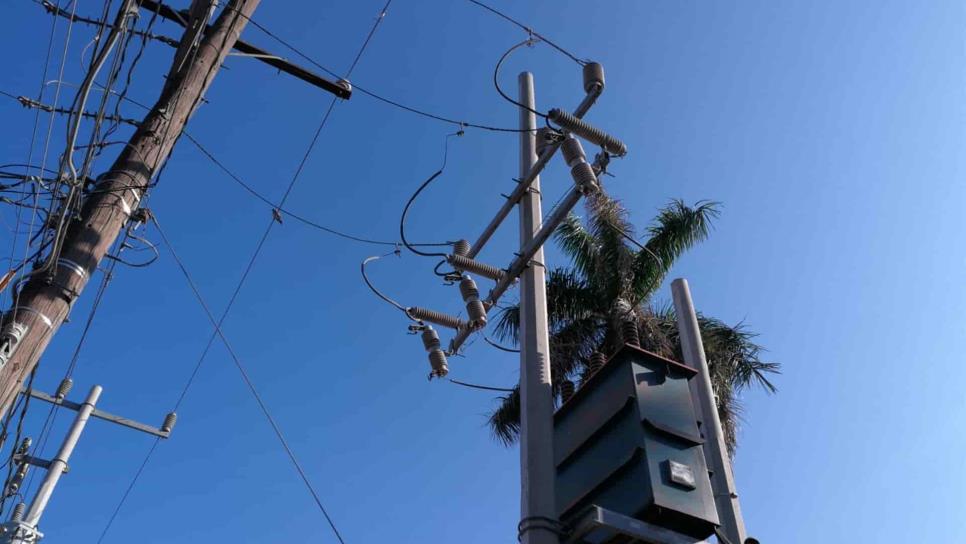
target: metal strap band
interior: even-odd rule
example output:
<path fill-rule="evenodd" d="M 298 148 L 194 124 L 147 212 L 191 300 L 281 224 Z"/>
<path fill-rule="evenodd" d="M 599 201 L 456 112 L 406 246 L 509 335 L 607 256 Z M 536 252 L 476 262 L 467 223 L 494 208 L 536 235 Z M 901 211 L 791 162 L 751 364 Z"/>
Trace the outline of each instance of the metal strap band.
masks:
<path fill-rule="evenodd" d="M 59 258 L 57 261 L 58 266 L 62 265 L 70 269 L 77 275 L 83 279 L 86 279 L 88 275 L 86 269 L 77 263 L 68 259 L 63 258 Z"/>
<path fill-rule="evenodd" d="M 19 312 L 23 312 L 32 313 L 39 317 L 49 329 L 53 328 L 52 320 L 45 315 L 39 311 L 33 308 L 24 306 L 17 306 L 10 312 L 15 315 Z"/>

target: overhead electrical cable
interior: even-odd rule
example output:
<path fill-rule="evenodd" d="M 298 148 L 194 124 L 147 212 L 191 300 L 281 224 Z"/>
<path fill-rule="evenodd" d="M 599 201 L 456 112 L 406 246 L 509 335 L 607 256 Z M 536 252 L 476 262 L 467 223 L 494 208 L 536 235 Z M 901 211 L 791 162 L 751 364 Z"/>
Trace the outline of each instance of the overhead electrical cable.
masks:
<path fill-rule="evenodd" d="M 269 222 L 220 318 L 216 320 L 205 304 L 205 310 L 214 325 L 214 329 L 177 402 L 176 407 L 182 403 L 190 387 L 215 339 L 221 336 L 226 347 L 233 353 L 226 339 L 221 334 L 221 328 L 257 259 L 276 221 L 273 217 Z M 233 356 L 236 366 L 265 415 L 305 484 L 338 540 L 341 544 L 345 543 L 333 521 L 324 508 L 318 496 L 287 443 L 280 429 L 265 406 L 240 362 Z M 283 207 L 300 176 L 339 98 L 333 97 L 320 122 L 291 180 L 278 204 L 278 209 Z M 111 516 L 99 542 L 103 539 L 156 448 L 152 447 L 147 454 L 132 483 L 122 497 Z M 370 31 L 345 76 L 348 79 L 371 40 L 373 31 Z M 388 0 L 374 25 L 376 28 L 382 21 L 392 0 Z M 178 260 L 159 225 L 155 218 L 155 223 L 173 257 Z M 234 10 L 236 14 L 252 21 L 239 10 Z M 179 264 L 187 279 L 187 270 Z M 230 4 L 225 9 L 233 9 Z M 195 291 L 200 301 L 200 295 Z"/>
<path fill-rule="evenodd" d="M 275 434 L 290 460 L 339 542 L 344 544 L 344 541 L 328 512 L 324 506 L 319 495 L 312 484 L 264 400 L 258 392 L 250 376 L 222 330 L 220 323 L 215 317 L 199 291 L 195 282 L 162 229 L 155 216 L 153 220 L 164 243 L 210 322 L 214 328 L 215 332 L 225 347 L 253 397 L 272 428 Z"/>
<path fill-rule="evenodd" d="M 382 96 L 352 81 L 353 89 L 379 101 L 395 107 L 421 116 L 461 127 L 474 128 L 489 131 L 514 133 L 531 131 L 527 129 L 505 128 L 464 121 L 424 111 L 414 107 L 408 106 L 396 101 Z M 338 74 L 321 64 L 305 53 L 250 17 L 246 17 L 252 25 L 306 61 L 325 72 L 332 77 L 339 78 Z"/>
<path fill-rule="evenodd" d="M 528 26 L 493 8 L 483 3 L 476 0 L 469 0 L 470 2 L 487 10 L 519 27 L 531 35 L 539 39 L 559 52 L 568 57 L 579 65 L 583 66 L 588 62 L 577 57 L 568 51 L 559 46 Z"/>
<path fill-rule="evenodd" d="M 444 151 L 442 164 L 440 169 L 423 182 L 409 199 L 404 207 L 403 211 L 400 218 L 399 231 L 401 241 L 410 251 L 420 256 L 435 257 L 447 257 L 447 253 L 433 252 L 426 252 L 416 249 L 416 244 L 412 244 L 407 241 L 405 234 L 405 223 L 407 215 L 411 206 L 422 191 L 444 172 L 447 163 L 449 142 L 450 138 L 454 136 L 463 136 L 463 131 L 461 130 L 454 133 L 447 134 L 444 140 Z"/>
<path fill-rule="evenodd" d="M 216 166 L 250 194 L 280 213 L 313 228 L 326 232 L 345 239 L 368 244 L 390 246 L 398 246 L 399 242 L 366 238 L 350 234 L 325 226 L 280 206 L 256 190 L 242 179 L 217 158 L 186 130 L 183 136 Z M 413 245 L 430 247 L 435 246 L 447 246 L 452 244 L 446 242 L 440 243 L 419 243 Z"/>

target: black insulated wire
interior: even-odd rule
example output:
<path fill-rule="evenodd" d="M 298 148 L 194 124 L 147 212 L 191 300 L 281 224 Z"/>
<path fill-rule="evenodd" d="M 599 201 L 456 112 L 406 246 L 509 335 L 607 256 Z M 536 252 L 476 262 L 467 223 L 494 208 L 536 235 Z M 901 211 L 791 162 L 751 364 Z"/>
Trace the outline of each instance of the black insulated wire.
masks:
<path fill-rule="evenodd" d="M 458 385 L 470 388 L 489 391 L 501 392 L 505 392 L 509 393 L 514 391 L 514 389 L 497 387 L 474 384 L 460 381 L 452 379 L 449 379 L 450 382 Z"/>
<path fill-rule="evenodd" d="M 444 140 L 444 151 L 442 164 L 440 169 L 423 182 L 413 195 L 409 199 L 406 204 L 401 215 L 399 228 L 400 238 L 404 245 L 413 253 L 421 256 L 432 257 L 443 257 L 444 259 L 448 257 L 448 253 L 432 252 L 424 252 L 416 249 L 417 244 L 412 244 L 407 241 L 405 234 L 405 221 L 411 206 L 420 193 L 431 183 L 442 174 L 446 167 L 448 159 L 448 150 L 450 138 L 454 136 L 462 136 L 464 133 L 462 129 L 454 133 L 447 134 Z M 445 245 L 453 245 L 450 241 Z"/>
<path fill-rule="evenodd" d="M 530 132 L 530 129 L 520 129 L 500 127 L 464 121 L 435 114 L 409 106 L 382 96 L 361 86 L 357 82 L 352 82 L 353 90 L 359 92 L 384 103 L 403 110 L 431 119 L 465 128 L 475 128 L 488 131 L 510 133 Z M 304 60 L 331 76 L 337 78 L 342 78 L 333 71 L 327 68 L 250 17 L 241 14 L 249 23 Z M 227 5 L 225 9 L 229 9 L 232 7 Z"/>
<path fill-rule="evenodd" d="M 534 39 L 530 38 L 513 46 L 504 53 L 499 60 L 494 69 L 493 78 L 493 83 L 497 91 L 503 98 L 519 107 L 531 112 L 547 120 L 548 115 L 533 109 L 523 104 L 504 93 L 499 84 L 499 74 L 500 68 L 503 63 L 513 51 L 523 46 L 529 46 L 536 42 Z"/>
<path fill-rule="evenodd" d="M 529 34 L 537 38 L 556 50 L 569 58 L 579 65 L 584 66 L 589 62 L 581 59 L 559 46 L 531 28 L 503 13 L 496 9 L 476 0 L 468 0 L 472 3 L 483 8 L 521 28 Z"/>
<path fill-rule="evenodd" d="M 393 251 L 382 255 L 371 256 L 362 261 L 360 268 L 363 279 L 365 283 L 374 294 L 381 299 L 404 313 L 408 318 L 418 323 L 420 321 L 412 317 L 406 308 L 393 299 L 383 293 L 373 285 L 366 272 L 366 267 L 370 262 L 384 258 L 391 255 L 400 255 L 400 251 L 397 249 Z"/>

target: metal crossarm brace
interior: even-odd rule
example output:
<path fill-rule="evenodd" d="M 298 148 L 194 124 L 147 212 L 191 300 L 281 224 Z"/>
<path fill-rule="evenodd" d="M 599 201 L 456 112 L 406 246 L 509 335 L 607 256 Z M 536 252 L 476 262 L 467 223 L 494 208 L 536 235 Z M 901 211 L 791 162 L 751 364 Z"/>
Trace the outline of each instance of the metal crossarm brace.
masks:
<path fill-rule="evenodd" d="M 90 415 L 94 417 L 114 423 L 158 437 L 167 439 L 170 435 L 170 431 L 164 431 L 158 428 L 132 420 L 98 409 L 94 409 Z M 34 398 L 75 411 L 79 411 L 83 405 L 61 398 L 55 397 L 40 391 L 29 389 L 23 392 Z"/>
<path fill-rule="evenodd" d="M 312 85 L 323 89 L 343 99 L 349 99 L 352 93 L 351 85 L 344 81 L 334 82 L 268 52 L 258 47 L 239 39 L 234 43 L 234 49 L 291 75 Z M 180 12 L 165 4 L 151 0 L 141 0 L 140 7 L 156 13 L 163 18 L 171 21 L 183 27 L 186 25 L 187 12 Z M 205 33 L 209 32 L 210 26 L 206 24 Z"/>

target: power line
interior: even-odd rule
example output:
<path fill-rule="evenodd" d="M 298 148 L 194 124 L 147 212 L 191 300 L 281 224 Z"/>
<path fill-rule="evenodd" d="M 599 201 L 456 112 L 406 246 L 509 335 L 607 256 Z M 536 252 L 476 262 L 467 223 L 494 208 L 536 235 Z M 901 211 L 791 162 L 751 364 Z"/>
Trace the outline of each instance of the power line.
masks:
<path fill-rule="evenodd" d="M 450 382 L 459 385 L 470 388 L 489 391 L 504 392 L 514 392 L 514 389 L 488 386 L 474 384 L 460 381 L 452 379 L 449 379 Z"/>
<path fill-rule="evenodd" d="M 268 408 L 221 328 L 220 322 L 216 320 L 208 305 L 204 300 L 192 277 L 178 255 L 155 217 L 154 221 L 160 235 L 195 296 L 215 330 L 216 334 L 221 340 L 263 414 L 268 421 L 290 460 L 340 543 L 345 544 L 342 537 L 305 472 L 287 441 L 281 429 Z M 138 472 L 139 473 L 143 470 L 143 466 Z"/>
<path fill-rule="evenodd" d="M 185 131 L 184 136 L 204 155 L 216 166 L 254 197 L 268 205 L 273 209 L 306 225 L 348 240 L 375 245 L 392 246 L 397 246 L 399 242 L 366 238 L 354 235 L 325 226 L 291 211 L 272 201 L 267 197 L 260 193 L 242 179 L 217 158 L 203 145 L 189 133 Z M 446 242 L 441 243 L 427 243 L 413 244 L 420 246 L 447 246 L 452 244 Z"/>
<path fill-rule="evenodd" d="M 161 236 L 205 311 L 214 326 L 214 331 L 193 370 L 176 404 L 176 409 L 183 401 L 187 393 L 215 339 L 220 337 L 231 355 L 235 364 L 254 397 L 268 420 L 293 464 L 340 543 L 344 544 L 344 540 L 324 507 L 302 468 L 254 386 L 247 373 L 222 333 L 221 328 L 257 259 L 276 221 L 274 216 L 269 222 L 254 251 L 220 319 L 216 320 L 197 290 L 186 269 L 178 258 L 155 218 L 155 223 Z M 277 207 L 282 208 L 299 178 L 339 98 L 334 96 L 320 122 L 296 170 Z M 103 539 L 156 448 L 152 447 L 149 451 L 128 488 L 122 496 L 101 536 Z M 349 71 L 353 69 L 371 41 L 373 30 L 367 36 Z M 385 7 L 374 25 L 374 29 L 380 24 L 385 14 Z M 235 13 L 253 22 L 248 16 L 236 9 Z M 232 9 L 230 3 L 225 9 Z"/>
<path fill-rule="evenodd" d="M 462 127 L 477 128 L 486 131 L 516 133 L 530 131 L 518 129 L 499 127 L 463 121 L 435 114 L 406 105 L 380 95 L 353 82 L 352 88 L 372 98 L 403 110 L 428 118 Z M 282 45 L 300 57 L 333 77 L 339 78 L 340 76 L 315 60 L 305 53 L 250 17 L 246 17 L 251 24 Z"/>
<path fill-rule="evenodd" d="M 470 2 L 487 10 L 521 28 L 529 34 L 538 38 L 545 43 L 571 59 L 578 64 L 582 66 L 588 63 L 587 61 L 580 59 L 568 51 L 559 46 L 528 26 L 516 20 L 494 8 L 476 0 L 469 0 Z"/>

